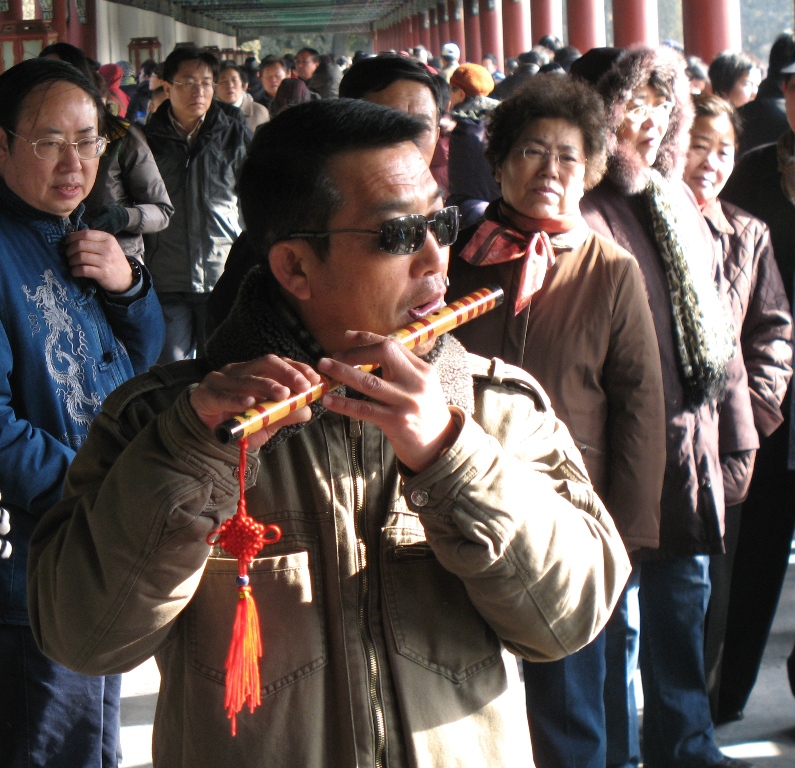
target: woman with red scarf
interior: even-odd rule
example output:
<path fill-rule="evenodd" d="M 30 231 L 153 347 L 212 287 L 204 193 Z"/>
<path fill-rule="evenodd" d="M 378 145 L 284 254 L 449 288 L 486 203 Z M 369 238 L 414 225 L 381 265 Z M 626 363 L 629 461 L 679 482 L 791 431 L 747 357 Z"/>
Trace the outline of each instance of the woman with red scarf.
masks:
<path fill-rule="evenodd" d="M 454 246 L 449 271 L 453 298 L 489 282 L 504 287 L 507 302 L 475 323 L 462 327 L 457 334 L 470 351 L 521 366 L 538 379 L 579 446 L 594 486 L 615 520 L 627 550 L 658 546 L 659 508 L 665 458 L 663 390 L 658 348 L 652 317 L 637 261 L 618 245 L 589 229 L 578 208 L 583 194 L 599 182 L 606 166 L 606 118 L 600 96 L 583 82 L 554 75 L 538 75 L 518 94 L 495 108 L 487 130 L 488 158 L 503 195 L 487 207 L 483 221 L 463 232 Z M 636 663 L 637 624 L 637 580 L 633 575 L 607 627 L 590 645 L 557 663 L 523 663 L 534 757 L 539 766 L 573 764 L 605 767 L 609 727 L 620 730 L 619 739 L 637 741 L 637 722 L 631 685 Z M 533 515 L 532 499 L 528 499 L 528 515 Z"/>

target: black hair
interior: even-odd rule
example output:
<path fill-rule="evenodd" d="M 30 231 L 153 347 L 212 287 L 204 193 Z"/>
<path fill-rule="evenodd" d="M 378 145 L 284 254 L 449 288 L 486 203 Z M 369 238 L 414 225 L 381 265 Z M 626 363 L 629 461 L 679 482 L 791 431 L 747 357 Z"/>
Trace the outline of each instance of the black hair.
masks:
<path fill-rule="evenodd" d="M 162 79 L 173 84 L 173 79 L 183 62 L 190 61 L 201 61 L 211 69 L 213 80 L 217 79 L 219 64 L 217 57 L 212 53 L 192 45 L 177 46 L 167 57 L 163 63 L 163 68 Z"/>
<path fill-rule="evenodd" d="M 749 55 L 742 52 L 724 51 L 716 56 L 710 64 L 708 71 L 713 93 L 727 98 L 738 80 L 753 69 L 758 67 L 756 60 Z"/>
<path fill-rule="evenodd" d="M 149 77 L 156 72 L 159 65 L 152 59 L 148 59 L 141 63 L 140 69 L 143 73 L 144 77 Z"/>
<path fill-rule="evenodd" d="M 607 130 L 604 106 L 601 98 L 594 88 L 579 78 L 564 77 L 554 74 L 539 74 L 531 79 L 512 97 L 502 102 L 492 111 L 487 126 L 487 147 L 485 155 L 495 173 L 506 160 L 512 148 L 526 127 L 535 121 L 546 118 L 564 120 L 579 129 L 583 138 L 583 146 L 587 161 L 585 172 L 585 185 L 587 190 L 596 185 L 602 177 L 606 168 L 607 148 Z"/>
<path fill-rule="evenodd" d="M 491 53 L 484 53 L 481 60 L 488 60 L 492 62 L 495 66 L 498 66 L 498 60 L 495 54 Z"/>
<path fill-rule="evenodd" d="M 705 62 L 697 56 L 691 55 L 686 57 L 686 73 L 690 81 L 695 79 L 709 81 L 709 75 L 708 68 Z"/>
<path fill-rule="evenodd" d="M 235 62 L 231 60 L 226 60 L 220 63 L 218 71 L 218 77 L 223 71 L 233 70 L 237 72 L 243 84 L 248 84 L 248 74 L 243 67 L 240 66 Z"/>
<path fill-rule="evenodd" d="M 330 219 L 344 203 L 328 171 L 329 162 L 336 156 L 347 151 L 382 148 L 409 141 L 416 143 L 427 128 L 424 122 L 406 113 L 364 101 L 341 98 L 306 102 L 285 110 L 260 127 L 255 134 L 241 173 L 239 184 L 239 200 L 250 239 L 263 255 L 274 244 L 294 232 L 327 230 Z M 309 240 L 321 259 L 325 252 L 325 240 Z"/>
<path fill-rule="evenodd" d="M 0 111 L 0 126 L 6 131 L 16 131 L 23 105 L 27 97 L 36 89 L 49 87 L 56 82 L 62 81 L 73 84 L 85 91 L 93 100 L 97 109 L 99 135 L 103 134 L 105 127 L 104 121 L 105 109 L 101 98 L 93 82 L 88 80 L 81 71 L 71 64 L 64 61 L 44 58 L 34 58 L 22 62 L 10 68 L 0 75 L 0 103 L 3 107 Z M 10 148 L 14 137 L 9 134 L 7 138 Z"/>
<path fill-rule="evenodd" d="M 289 72 L 288 71 L 288 67 L 284 59 L 276 57 L 271 55 L 264 58 L 260 61 L 259 68 L 260 73 L 266 68 L 270 66 L 279 65 L 284 69 L 285 73 Z"/>
<path fill-rule="evenodd" d="M 437 107 L 437 121 L 447 107 L 447 101 L 441 93 L 436 81 L 426 66 L 412 59 L 395 54 L 379 54 L 378 56 L 363 59 L 353 64 L 345 73 L 340 83 L 339 90 L 340 97 L 355 99 L 363 99 L 367 94 L 383 91 L 398 80 L 410 80 L 426 86 L 430 89 Z"/>
<path fill-rule="evenodd" d="M 553 60 L 567 72 L 569 72 L 572 63 L 582 56 L 580 52 L 576 47 L 570 46 L 566 46 L 557 50 L 554 55 Z"/>
<path fill-rule="evenodd" d="M 791 31 L 781 33 L 772 44 L 769 56 L 769 60 L 768 77 L 776 79 L 781 77 L 781 70 L 795 61 L 795 36 Z"/>
<path fill-rule="evenodd" d="M 321 55 L 315 48 L 305 47 L 300 49 L 296 52 L 295 57 L 296 57 L 302 53 L 306 53 L 310 54 L 314 62 L 319 64 L 321 60 Z"/>
<path fill-rule="evenodd" d="M 539 45 L 549 49 L 553 53 L 564 47 L 562 41 L 555 35 L 548 34 L 542 37 L 539 41 Z"/>
<path fill-rule="evenodd" d="M 58 42 L 49 45 L 42 49 L 38 58 L 44 58 L 52 56 L 56 56 L 62 61 L 64 61 L 76 67 L 92 82 L 94 75 L 97 71 L 83 51 L 75 46 L 64 42 Z"/>
<path fill-rule="evenodd" d="M 739 145 L 739 141 L 742 131 L 742 121 L 738 111 L 725 99 L 712 93 L 703 93 L 693 98 L 694 110 L 694 125 L 696 120 L 701 117 L 710 118 L 715 118 L 724 115 L 728 117 L 733 128 L 735 141 L 735 148 Z"/>

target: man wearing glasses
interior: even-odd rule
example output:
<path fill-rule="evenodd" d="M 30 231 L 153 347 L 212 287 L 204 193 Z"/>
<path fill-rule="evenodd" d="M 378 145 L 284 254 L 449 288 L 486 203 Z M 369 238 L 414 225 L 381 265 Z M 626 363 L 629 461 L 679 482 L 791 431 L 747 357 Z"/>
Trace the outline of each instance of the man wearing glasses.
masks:
<path fill-rule="evenodd" d="M 163 342 L 163 320 L 148 272 L 133 257 L 126 257 L 112 234 L 85 228 L 82 203 L 95 183 L 100 156 L 108 143 L 102 134 L 103 104 L 95 88 L 79 71 L 64 62 L 38 58 L 14 66 L 0 76 L 0 315 L 0 489 L 7 514 L 0 515 L 0 765 L 9 767 L 88 768 L 117 766 L 120 678 L 91 677 L 68 669 L 44 656 L 34 642 L 27 606 L 26 566 L 31 533 L 45 511 L 60 499 L 66 471 L 104 400 L 118 385 L 155 363 Z"/>
<path fill-rule="evenodd" d="M 385 336 L 443 307 L 449 247 L 459 231 L 457 209 L 447 208 L 418 148 L 425 122 L 379 105 L 346 99 L 309 102 L 284 111 L 258 131 L 240 177 L 240 195 L 248 231 L 263 253 L 263 263 L 247 274 L 231 315 L 208 340 L 207 359 L 167 366 L 117 390 L 74 465 L 63 501 L 43 521 L 32 547 L 36 560 L 32 604 L 44 649 L 66 664 L 93 673 L 123 670 L 156 653 L 163 679 L 154 730 L 154 765 L 158 768 L 288 765 L 316 768 L 359 766 L 511 766 L 531 749 L 516 661 L 506 649 L 536 660 L 557 658 L 584 645 L 605 623 L 628 575 L 628 559 L 611 519 L 593 491 L 571 439 L 538 386 L 519 369 L 471 356 L 448 334 L 411 352 Z M 261 609 L 261 705 L 237 714 L 237 736 L 230 737 L 224 702 L 225 661 L 231 633 L 237 561 L 206 539 L 237 507 L 240 448 L 215 439 L 218 424 L 261 400 L 281 400 L 320 382 L 317 370 L 347 387 L 249 436 L 243 471 L 249 515 L 281 530 L 281 538 L 258 554 L 246 577 Z M 366 373 L 353 366 L 378 362 L 381 373 Z"/>
<path fill-rule="evenodd" d="M 236 181 L 250 140 L 250 133 L 244 124 L 226 115 L 214 100 L 215 81 L 218 73 L 218 60 L 210 53 L 191 46 L 175 48 L 164 63 L 163 78 L 167 99 L 146 123 L 145 132 L 175 211 L 167 229 L 146 237 L 146 262 L 152 273 L 166 322 L 166 342 L 159 362 L 163 363 L 204 354 L 204 332 L 207 298 L 223 269 L 230 247 L 240 232 Z"/>

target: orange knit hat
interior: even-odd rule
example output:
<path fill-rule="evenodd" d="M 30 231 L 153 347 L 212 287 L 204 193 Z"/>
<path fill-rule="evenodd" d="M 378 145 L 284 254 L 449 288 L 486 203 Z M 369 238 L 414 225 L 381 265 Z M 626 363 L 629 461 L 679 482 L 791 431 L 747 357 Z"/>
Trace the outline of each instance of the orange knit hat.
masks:
<path fill-rule="evenodd" d="M 459 66 L 453 73 L 450 80 L 450 84 L 451 88 L 457 87 L 464 92 L 467 96 L 488 95 L 494 89 L 494 81 L 490 73 L 481 65 L 473 63 L 466 63 Z"/>

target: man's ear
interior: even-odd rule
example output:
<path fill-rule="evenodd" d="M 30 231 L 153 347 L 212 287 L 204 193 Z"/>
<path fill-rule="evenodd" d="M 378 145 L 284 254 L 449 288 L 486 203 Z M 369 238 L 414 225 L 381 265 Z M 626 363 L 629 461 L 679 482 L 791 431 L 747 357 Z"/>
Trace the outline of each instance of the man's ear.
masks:
<path fill-rule="evenodd" d="M 501 184 L 501 166 L 498 166 L 495 170 L 493 176 L 494 174 L 495 181 L 499 184 Z"/>
<path fill-rule="evenodd" d="M 299 300 L 307 300 L 311 298 L 311 289 L 308 271 L 317 258 L 311 246 L 304 240 L 295 240 L 279 241 L 272 246 L 268 254 L 269 265 L 272 273 L 284 290 Z"/>

